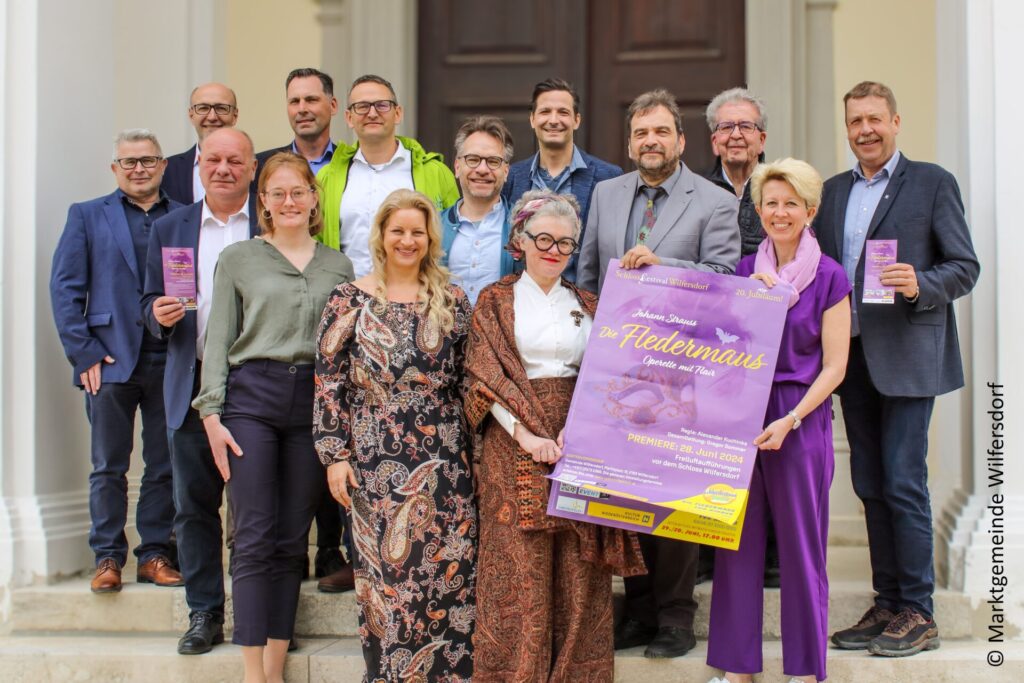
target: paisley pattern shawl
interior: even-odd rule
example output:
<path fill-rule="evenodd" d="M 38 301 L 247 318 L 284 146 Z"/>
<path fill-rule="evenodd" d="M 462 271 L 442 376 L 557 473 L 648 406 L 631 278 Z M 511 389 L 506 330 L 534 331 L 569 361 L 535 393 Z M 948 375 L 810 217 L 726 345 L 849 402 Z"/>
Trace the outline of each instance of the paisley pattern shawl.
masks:
<path fill-rule="evenodd" d="M 508 275 L 482 291 L 475 308 L 467 348 L 466 373 L 469 386 L 465 393 L 466 416 L 473 429 L 479 431 L 484 427 L 492 405 L 496 402 L 508 409 L 533 433 L 541 437 L 554 439 L 564 424 L 565 412 L 555 411 L 550 398 L 540 399 L 538 387 L 550 388 L 551 379 L 528 380 L 515 342 L 514 285 L 520 275 Z M 642 574 L 645 570 L 636 534 L 616 529 L 552 517 L 546 514 L 550 485 L 546 477 L 551 471 L 550 466 L 534 462 L 528 454 L 509 440 L 510 449 L 501 448 L 497 442 L 485 439 L 482 457 L 508 457 L 511 450 L 514 464 L 516 526 L 523 531 L 574 529 L 580 537 L 581 556 L 586 561 L 602 565 L 623 576 Z M 563 284 L 574 293 L 586 313 L 592 317 L 596 313 L 597 297 L 564 280 Z M 569 396 L 565 396 L 564 410 L 568 410 Z M 566 380 L 566 386 L 572 386 L 572 380 Z"/>

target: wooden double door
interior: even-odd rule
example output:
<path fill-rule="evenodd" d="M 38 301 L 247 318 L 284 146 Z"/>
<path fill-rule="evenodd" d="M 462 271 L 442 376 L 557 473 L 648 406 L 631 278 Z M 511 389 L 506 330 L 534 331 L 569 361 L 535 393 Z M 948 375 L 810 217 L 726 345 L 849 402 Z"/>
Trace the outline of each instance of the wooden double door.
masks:
<path fill-rule="evenodd" d="M 441 151 L 452 161 L 454 135 L 464 117 L 475 114 L 501 115 L 513 132 L 517 160 L 536 152 L 536 142 L 528 121 L 531 91 L 536 83 L 552 76 L 572 81 L 580 93 L 582 124 L 574 140 L 585 150 L 630 170 L 634 168 L 627 155 L 625 113 L 635 95 L 662 86 L 674 94 L 683 112 L 686 147 L 683 158 L 690 168 L 701 173 L 714 162 L 703 109 L 718 91 L 745 84 L 745 37 L 744 0 L 428 0 L 420 0 L 418 23 L 418 136 L 427 149 Z"/>

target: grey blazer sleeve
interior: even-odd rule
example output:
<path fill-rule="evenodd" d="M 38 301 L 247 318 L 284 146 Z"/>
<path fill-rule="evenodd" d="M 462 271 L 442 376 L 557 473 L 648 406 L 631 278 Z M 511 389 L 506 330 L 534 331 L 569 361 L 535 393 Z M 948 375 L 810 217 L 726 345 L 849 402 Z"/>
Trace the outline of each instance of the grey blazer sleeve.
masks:
<path fill-rule="evenodd" d="M 738 204 L 723 193 L 724 200 L 717 201 L 700 231 L 699 254 L 697 261 L 658 256 L 664 265 L 728 274 L 733 273 L 740 257 L 740 247 L 741 243 L 738 225 Z"/>
<path fill-rule="evenodd" d="M 598 237 L 598 227 L 600 220 L 600 208 L 601 184 L 597 184 L 591 198 L 586 228 L 577 264 L 576 285 L 581 289 L 597 293 L 600 270 L 600 261 Z"/>

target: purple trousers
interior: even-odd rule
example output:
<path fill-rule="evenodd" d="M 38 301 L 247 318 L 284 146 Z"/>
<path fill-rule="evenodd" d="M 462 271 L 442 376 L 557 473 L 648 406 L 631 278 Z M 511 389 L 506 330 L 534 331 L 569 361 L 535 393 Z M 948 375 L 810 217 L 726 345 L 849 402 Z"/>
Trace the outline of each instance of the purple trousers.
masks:
<path fill-rule="evenodd" d="M 762 671 L 763 575 L 767 527 L 774 523 L 778 543 L 781 583 L 781 617 L 784 675 L 789 676 L 815 675 L 819 681 L 826 679 L 827 615 L 829 595 L 826 562 L 829 510 L 829 491 L 834 471 L 830 398 L 805 418 L 799 429 L 790 431 L 779 451 L 758 451 L 739 549 L 734 551 L 720 549 L 716 552 L 707 664 L 728 672 L 754 674 Z M 775 384 L 772 389 L 766 414 L 765 425 L 787 414 L 806 393 L 807 386 L 794 384 Z"/>

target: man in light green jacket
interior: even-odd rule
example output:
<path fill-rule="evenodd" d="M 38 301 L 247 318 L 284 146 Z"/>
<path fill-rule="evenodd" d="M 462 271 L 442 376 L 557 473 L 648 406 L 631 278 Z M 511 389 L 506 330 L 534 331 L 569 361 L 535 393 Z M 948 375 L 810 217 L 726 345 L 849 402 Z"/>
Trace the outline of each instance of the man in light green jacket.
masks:
<path fill-rule="evenodd" d="M 330 163 L 320 170 L 317 177 L 323 189 L 324 230 L 316 237 L 327 245 L 342 251 L 353 261 L 356 278 L 372 271 L 368 239 L 373 218 L 385 197 L 398 188 L 416 189 L 426 195 L 440 211 L 454 204 L 460 197 L 454 174 L 445 166 L 442 154 L 426 152 L 416 140 L 395 135 L 395 131 L 404 114 L 394 90 L 386 79 L 371 74 L 356 78 L 350 89 L 344 118 L 358 138 L 356 146 L 337 149 Z"/>

